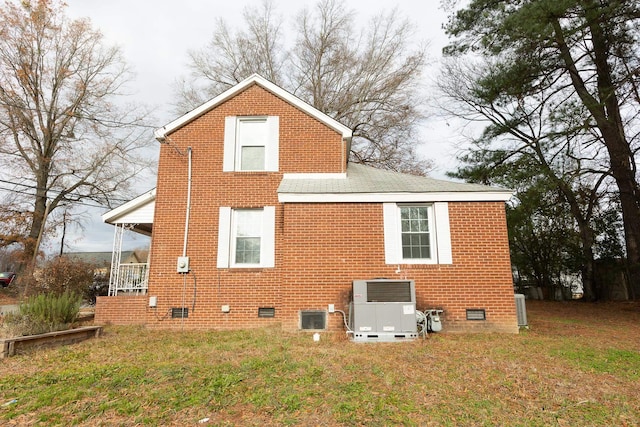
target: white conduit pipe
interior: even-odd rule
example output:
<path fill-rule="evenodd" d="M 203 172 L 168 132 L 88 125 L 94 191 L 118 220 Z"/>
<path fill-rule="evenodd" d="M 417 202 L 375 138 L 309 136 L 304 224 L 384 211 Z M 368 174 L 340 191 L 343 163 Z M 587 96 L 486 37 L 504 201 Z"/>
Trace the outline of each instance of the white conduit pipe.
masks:
<path fill-rule="evenodd" d="M 184 234 L 183 253 L 183 257 L 186 257 L 187 253 L 187 249 L 188 235 L 190 214 L 191 196 L 192 174 L 192 148 L 188 146 L 187 150 L 188 160 L 188 177 L 187 200 L 186 210 L 185 227 Z"/>

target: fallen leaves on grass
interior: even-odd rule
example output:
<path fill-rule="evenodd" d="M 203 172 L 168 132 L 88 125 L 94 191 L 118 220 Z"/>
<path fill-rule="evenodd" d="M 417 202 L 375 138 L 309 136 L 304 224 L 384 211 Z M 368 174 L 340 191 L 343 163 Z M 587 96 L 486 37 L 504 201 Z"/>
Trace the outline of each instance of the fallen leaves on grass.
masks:
<path fill-rule="evenodd" d="M 234 331 L 186 332 L 147 330 L 143 328 L 108 328 L 101 338 L 73 346 L 5 359 L 0 366 L 0 402 L 16 399 L 18 403 L 0 408 L 0 420 L 7 425 L 134 425 L 193 425 L 208 417 L 207 425 L 569 425 L 640 425 L 640 404 L 636 399 L 640 366 L 640 312 L 630 303 L 585 304 L 528 301 L 529 328 L 518 335 L 492 334 L 432 334 L 429 339 L 398 343 L 354 344 L 337 335 L 326 334 L 320 342 L 313 342 L 310 334 L 288 334 L 274 328 Z"/>

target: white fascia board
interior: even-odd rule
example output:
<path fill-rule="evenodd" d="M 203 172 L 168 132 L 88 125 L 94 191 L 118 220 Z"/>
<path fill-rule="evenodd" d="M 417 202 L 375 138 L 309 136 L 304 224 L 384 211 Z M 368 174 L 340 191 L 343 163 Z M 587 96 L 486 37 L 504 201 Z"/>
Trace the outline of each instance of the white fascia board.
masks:
<path fill-rule="evenodd" d="M 194 120 L 242 91 L 250 85 L 255 83 L 315 118 L 341 134 L 344 139 L 350 139 L 352 136 L 352 130 L 310 105 L 278 86 L 274 84 L 257 74 L 256 73 L 226 91 L 191 111 L 160 128 L 155 130 L 154 136 L 158 141 L 163 142 L 168 134 L 176 130 Z"/>
<path fill-rule="evenodd" d="M 156 196 L 156 190 L 155 188 L 151 190 L 110 211 L 109 211 L 102 215 L 102 220 L 106 223 L 113 224 L 117 219 L 123 215 L 141 207 L 154 200 Z"/>
<path fill-rule="evenodd" d="M 283 173 L 283 179 L 285 180 L 289 179 L 293 180 L 298 179 L 347 179 L 347 173 Z"/>
<path fill-rule="evenodd" d="M 505 202 L 511 198 L 512 193 L 507 191 L 503 192 L 496 191 L 494 192 L 463 192 L 419 193 L 312 193 L 279 193 L 278 198 L 280 203 L 382 203 L 393 202 L 397 203 L 410 202 L 451 202 L 482 201 L 500 201 Z"/>

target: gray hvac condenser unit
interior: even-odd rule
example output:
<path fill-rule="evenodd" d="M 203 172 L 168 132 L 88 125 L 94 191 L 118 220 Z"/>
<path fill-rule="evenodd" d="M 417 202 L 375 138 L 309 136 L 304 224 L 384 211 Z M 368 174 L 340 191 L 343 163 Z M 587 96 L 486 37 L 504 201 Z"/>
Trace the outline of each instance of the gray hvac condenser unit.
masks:
<path fill-rule="evenodd" d="M 374 279 L 372 280 L 353 280 L 353 299 L 351 309 L 351 325 L 354 341 L 368 342 L 377 341 L 393 341 L 417 338 L 416 306 L 415 297 L 415 285 L 413 280 L 407 280 Z"/>

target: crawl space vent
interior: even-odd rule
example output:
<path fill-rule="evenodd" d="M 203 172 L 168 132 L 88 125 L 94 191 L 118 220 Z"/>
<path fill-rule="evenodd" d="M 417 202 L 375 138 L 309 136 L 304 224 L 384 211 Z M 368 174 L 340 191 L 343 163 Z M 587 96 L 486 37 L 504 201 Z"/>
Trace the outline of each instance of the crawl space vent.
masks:
<path fill-rule="evenodd" d="M 175 307 L 171 309 L 171 314 L 172 318 L 188 318 L 188 314 L 189 310 L 188 308 L 175 308 Z"/>
<path fill-rule="evenodd" d="M 262 307 L 258 308 L 258 317 L 265 318 L 271 318 L 275 317 L 275 308 L 271 307 Z"/>
<path fill-rule="evenodd" d="M 478 321 L 482 321 L 486 320 L 486 314 L 485 309 L 466 309 L 466 318 L 467 320 Z"/>
<path fill-rule="evenodd" d="M 305 330 L 321 330 L 326 329 L 326 312 L 322 311 L 301 311 L 300 314 L 301 329 Z"/>

